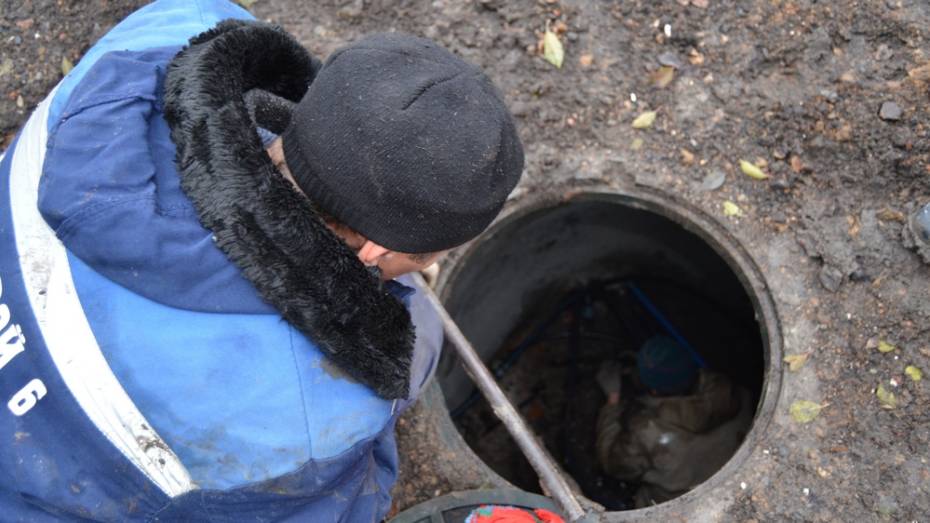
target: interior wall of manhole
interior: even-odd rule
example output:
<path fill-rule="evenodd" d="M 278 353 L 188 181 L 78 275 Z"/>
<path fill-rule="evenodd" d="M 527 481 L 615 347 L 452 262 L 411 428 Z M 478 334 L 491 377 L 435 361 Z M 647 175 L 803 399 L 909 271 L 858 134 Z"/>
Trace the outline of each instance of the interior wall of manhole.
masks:
<path fill-rule="evenodd" d="M 623 400 L 647 393 L 634 384 L 635 352 L 650 336 L 669 334 L 667 327 L 629 290 L 634 286 L 705 361 L 709 369 L 724 374 L 750 394 L 753 413 L 764 390 L 766 349 L 752 300 L 743 283 L 723 257 L 702 238 L 661 214 L 615 201 L 597 198 L 577 200 L 536 210 L 504 221 L 463 259 L 445 286 L 445 305 L 500 381 L 506 393 L 586 496 L 614 511 L 631 509 L 638 484 L 627 483 L 602 473 L 595 454 L 596 419 L 605 399 L 594 376 L 608 360 L 625 361 Z M 456 427 L 479 457 L 505 479 L 525 490 L 540 492 L 536 476 L 447 347 L 437 375 Z"/>

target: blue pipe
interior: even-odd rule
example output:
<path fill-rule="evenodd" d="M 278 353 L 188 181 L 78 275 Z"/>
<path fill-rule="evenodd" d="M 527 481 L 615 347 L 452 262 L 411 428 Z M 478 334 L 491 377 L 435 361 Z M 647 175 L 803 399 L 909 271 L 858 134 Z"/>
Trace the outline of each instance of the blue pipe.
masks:
<path fill-rule="evenodd" d="M 701 368 L 707 368 L 708 366 L 706 362 L 697 352 L 693 347 L 678 331 L 671 323 L 661 312 L 658 308 L 633 281 L 629 281 L 627 285 L 633 295 L 647 311 L 679 345 L 686 349 L 697 365 Z"/>

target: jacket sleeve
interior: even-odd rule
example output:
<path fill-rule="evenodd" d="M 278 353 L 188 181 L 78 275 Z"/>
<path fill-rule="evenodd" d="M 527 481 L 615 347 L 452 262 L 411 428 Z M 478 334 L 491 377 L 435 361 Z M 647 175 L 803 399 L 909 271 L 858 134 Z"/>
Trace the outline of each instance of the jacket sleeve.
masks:
<path fill-rule="evenodd" d="M 607 403 L 601 408 L 597 424 L 597 436 L 596 447 L 598 462 L 604 472 L 612 476 L 625 481 L 633 481 L 639 479 L 651 466 L 647 451 L 632 435 L 629 430 L 624 432 L 621 419 L 623 408 L 621 404 L 611 404 Z"/>
<path fill-rule="evenodd" d="M 68 250 L 104 276 L 145 297 L 178 308 L 216 312 L 272 312 L 230 261 L 213 244 L 211 233 L 199 224 L 191 204 L 181 193 L 174 163 L 175 153 L 159 106 L 163 68 L 176 49 L 160 49 L 150 51 L 109 53 L 100 59 L 76 88 L 55 127 L 51 130 L 39 193 L 39 210 Z"/>

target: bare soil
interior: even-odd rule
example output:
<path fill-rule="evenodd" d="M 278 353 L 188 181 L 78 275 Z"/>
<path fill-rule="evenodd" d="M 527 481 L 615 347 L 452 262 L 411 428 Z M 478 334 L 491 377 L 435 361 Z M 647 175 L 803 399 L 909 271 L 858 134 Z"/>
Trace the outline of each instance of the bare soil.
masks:
<path fill-rule="evenodd" d="M 345 42 L 374 31 L 404 31 L 433 38 L 486 70 L 503 92 L 516 116 L 527 153 L 527 171 L 511 206 L 540 191 L 568 194 L 591 187 L 638 187 L 714 215 L 747 250 L 761 270 L 775 299 L 787 354 L 809 354 L 808 362 L 796 372 L 776 367 L 782 384 L 777 413 L 743 467 L 678 518 L 698 521 L 923 521 L 930 512 L 930 415 L 927 380 L 914 381 L 903 372 L 908 364 L 930 372 L 930 273 L 906 233 L 906 217 L 930 198 L 930 5 L 925 0 L 623 1 L 545 0 L 332 1 L 258 0 L 251 9 L 257 16 L 279 22 L 322 58 Z M 0 3 L 3 50 L 0 60 L 0 130 L 8 138 L 61 75 L 62 56 L 75 61 L 95 38 L 142 1 L 28 1 Z M 399 425 L 403 469 L 396 493 L 398 508 L 468 485 L 449 480 L 447 464 L 459 458 L 445 453 L 422 408 L 414 408 Z M 560 70 L 542 59 L 537 44 L 546 25 L 561 34 L 566 61 Z M 803 399 L 825 405 L 817 419 L 802 425 L 788 415 L 791 403 Z M 756 181 L 740 172 L 739 159 L 762 163 L 770 178 Z M 630 122 L 645 110 L 657 110 L 656 122 L 648 129 L 634 129 Z M 896 408 L 885 408 L 874 393 L 880 384 L 895 394 Z M 662 63 L 678 67 L 667 86 L 656 85 Z M 723 214 L 727 200 L 740 208 L 738 217 Z M 888 354 L 875 350 L 881 339 L 897 348 Z M 721 187 L 709 182 L 724 175 Z"/>

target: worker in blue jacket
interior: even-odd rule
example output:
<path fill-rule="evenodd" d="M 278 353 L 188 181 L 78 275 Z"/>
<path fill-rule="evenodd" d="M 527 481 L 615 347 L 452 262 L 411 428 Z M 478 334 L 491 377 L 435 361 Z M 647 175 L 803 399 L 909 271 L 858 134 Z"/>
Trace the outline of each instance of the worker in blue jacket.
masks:
<path fill-rule="evenodd" d="M 0 521 L 380 521 L 387 513 L 398 466 L 393 426 L 435 368 L 442 335 L 438 319 L 402 274 L 423 269 L 445 251 L 474 237 L 494 219 L 522 172 L 523 150 L 501 96 L 482 72 L 428 40 L 394 34 L 367 36 L 319 62 L 279 28 L 252 20 L 247 12 L 223 0 L 159 0 L 132 14 L 100 40 L 36 110 L 0 162 L 0 436 Z"/>

